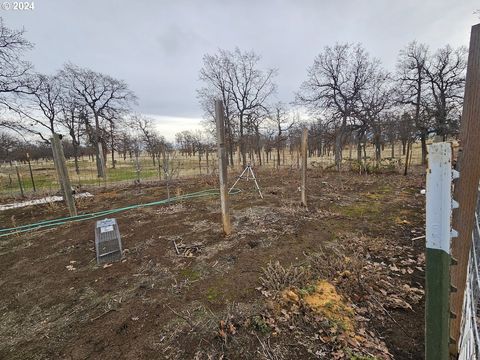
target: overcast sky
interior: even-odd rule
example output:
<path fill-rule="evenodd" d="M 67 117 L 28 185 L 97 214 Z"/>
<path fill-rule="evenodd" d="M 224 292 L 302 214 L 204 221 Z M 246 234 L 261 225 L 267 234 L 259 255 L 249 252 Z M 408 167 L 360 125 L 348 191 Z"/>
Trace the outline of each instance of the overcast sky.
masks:
<path fill-rule="evenodd" d="M 160 131 L 170 140 L 177 131 L 198 127 L 202 112 L 197 102 L 195 90 L 201 85 L 198 79 L 203 54 L 215 52 L 219 48 L 232 49 L 237 46 L 245 50 L 253 50 L 262 56 L 262 66 L 278 68 L 278 99 L 289 103 L 305 77 L 306 69 L 324 46 L 340 42 L 361 42 L 372 55 L 381 59 L 386 68 L 393 70 L 399 49 L 412 40 L 423 42 L 435 49 L 448 43 L 454 46 L 468 45 L 470 26 L 480 21 L 473 12 L 480 7 L 478 0 L 298 0 L 283 1 L 239 0 L 172 0 L 168 1 L 125 0 L 34 0 L 34 11 L 0 11 L 8 27 L 26 27 L 26 37 L 36 46 L 27 56 L 38 72 L 53 73 L 67 61 L 125 80 L 139 97 L 138 112 L 155 116 Z"/>

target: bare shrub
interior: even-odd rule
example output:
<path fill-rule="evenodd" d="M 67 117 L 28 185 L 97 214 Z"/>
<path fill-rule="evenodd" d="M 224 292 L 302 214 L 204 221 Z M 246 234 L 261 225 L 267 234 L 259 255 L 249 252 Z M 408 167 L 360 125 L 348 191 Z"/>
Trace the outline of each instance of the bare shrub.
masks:
<path fill-rule="evenodd" d="M 277 261 L 275 262 L 269 262 L 266 267 L 261 269 L 263 273 L 260 278 L 260 282 L 265 289 L 279 291 L 291 287 L 302 287 L 308 278 L 308 273 L 304 267 L 300 267 L 290 266 L 285 268 Z"/>

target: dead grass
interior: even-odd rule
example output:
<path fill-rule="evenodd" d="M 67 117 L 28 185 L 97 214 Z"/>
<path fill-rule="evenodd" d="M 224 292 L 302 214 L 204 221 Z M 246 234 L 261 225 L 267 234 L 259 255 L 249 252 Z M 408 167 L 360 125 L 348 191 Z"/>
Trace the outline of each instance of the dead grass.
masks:
<path fill-rule="evenodd" d="M 269 262 L 266 267 L 262 269 L 262 275 L 259 280 L 262 286 L 267 290 L 280 291 L 286 288 L 295 287 L 303 287 L 308 277 L 308 273 L 304 267 L 298 266 L 292 266 L 284 267 L 277 261 L 273 262 Z"/>

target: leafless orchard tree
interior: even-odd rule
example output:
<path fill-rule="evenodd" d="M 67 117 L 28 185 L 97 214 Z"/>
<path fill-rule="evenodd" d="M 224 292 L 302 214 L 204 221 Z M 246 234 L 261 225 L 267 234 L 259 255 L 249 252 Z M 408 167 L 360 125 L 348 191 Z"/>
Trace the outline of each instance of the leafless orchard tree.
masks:
<path fill-rule="evenodd" d="M 354 116 L 359 106 L 361 94 L 372 80 L 379 65 L 378 60 L 372 59 L 360 44 L 355 45 L 347 44 L 337 44 L 333 47 L 327 46 L 315 59 L 313 65 L 307 70 L 307 79 L 302 85 L 296 97 L 298 103 L 307 107 L 312 114 L 326 113 L 328 118 L 332 120 L 336 129 L 335 144 L 335 166 L 340 169 L 342 158 L 342 150 L 347 131 L 347 126 L 354 121 Z"/>

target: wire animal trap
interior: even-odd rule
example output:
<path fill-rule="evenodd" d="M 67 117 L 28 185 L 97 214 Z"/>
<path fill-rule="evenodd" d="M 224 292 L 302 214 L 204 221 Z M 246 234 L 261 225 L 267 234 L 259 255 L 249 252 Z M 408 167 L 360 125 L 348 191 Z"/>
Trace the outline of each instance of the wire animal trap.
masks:
<path fill-rule="evenodd" d="M 246 181 L 250 181 L 250 177 L 254 182 L 260 196 L 263 200 L 263 196 L 256 178 L 252 168 L 250 164 L 248 164 L 241 174 L 240 174 L 235 182 L 231 188 L 230 187 L 229 194 L 234 189 L 236 185 L 241 179 L 245 179 Z"/>
<path fill-rule="evenodd" d="M 122 256 L 122 246 L 120 234 L 116 219 L 105 219 L 96 222 L 95 239 L 97 263 L 98 265 L 121 260 Z"/>

